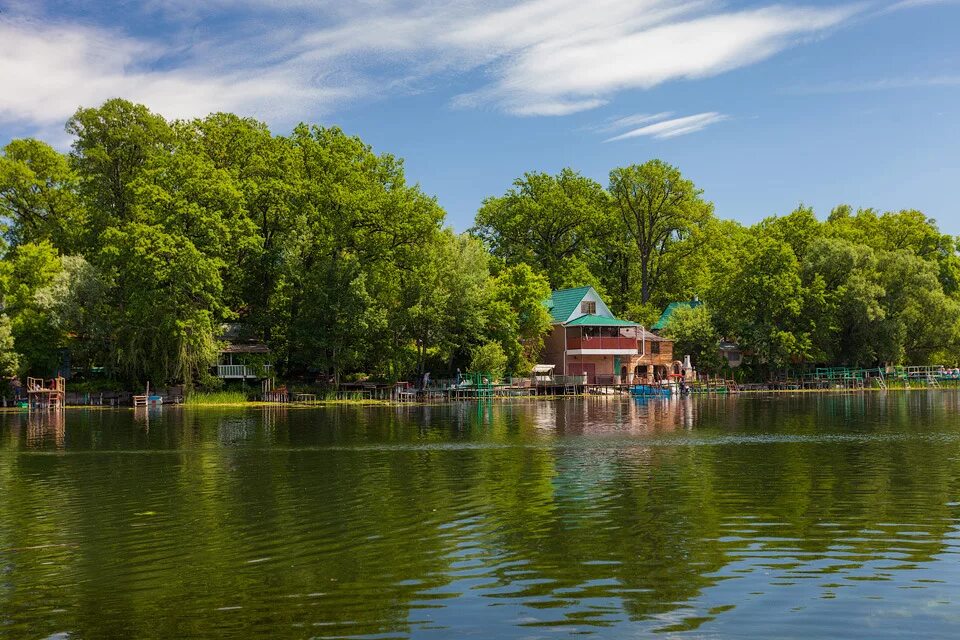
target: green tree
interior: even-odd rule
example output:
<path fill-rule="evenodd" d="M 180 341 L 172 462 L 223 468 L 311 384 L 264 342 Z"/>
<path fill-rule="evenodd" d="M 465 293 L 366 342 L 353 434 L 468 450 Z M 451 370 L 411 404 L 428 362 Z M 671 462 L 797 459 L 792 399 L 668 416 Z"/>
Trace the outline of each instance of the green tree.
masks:
<path fill-rule="evenodd" d="M 885 316 L 876 337 L 888 348 L 877 356 L 881 361 L 921 365 L 932 364 L 933 355 L 953 354 L 953 360 L 960 351 L 957 329 L 960 313 L 959 303 L 945 294 L 939 283 L 936 265 L 919 257 L 907 250 L 901 250 L 882 256 L 879 280 L 884 292 L 882 300 Z"/>
<path fill-rule="evenodd" d="M 251 263 L 250 258 L 262 252 L 262 237 L 257 232 L 257 227 L 247 214 L 244 196 L 229 171 L 216 167 L 208 157 L 192 152 L 187 146 L 178 146 L 172 154 L 157 154 L 149 160 L 140 175 L 129 184 L 133 196 L 132 219 L 145 224 L 159 225 L 170 233 L 183 235 L 207 257 L 218 261 L 224 286 L 224 303 L 231 308 L 242 308 L 244 293 L 247 289 L 247 268 Z"/>
<path fill-rule="evenodd" d="M 96 248 L 99 237 L 107 228 L 119 226 L 131 220 L 131 211 L 134 201 L 131 185 L 140 174 L 153 155 L 168 152 L 173 136 L 171 128 L 162 117 L 149 111 L 147 107 L 121 99 L 112 99 L 95 108 L 80 108 L 67 123 L 66 131 L 76 137 L 72 144 L 71 162 L 79 177 L 79 189 L 91 213 L 87 244 Z"/>
<path fill-rule="evenodd" d="M 110 338 L 113 334 L 111 320 L 113 311 L 110 306 L 109 291 L 99 269 L 81 256 L 61 256 L 61 270 L 51 279 L 50 284 L 36 291 L 35 300 L 40 309 L 47 313 L 52 327 L 67 337 L 66 345 L 70 350 L 71 365 L 81 370 L 95 366 L 101 366 L 108 361 L 110 350 Z"/>
<path fill-rule="evenodd" d="M 329 373 L 337 384 L 345 370 L 362 370 L 374 357 L 371 337 L 386 330 L 386 311 L 379 307 L 368 283 L 368 278 L 354 255 L 342 254 L 336 262 L 314 270 L 302 281 L 304 300 L 290 327 L 290 366 L 293 371 Z"/>
<path fill-rule="evenodd" d="M 502 196 L 485 199 L 478 213 L 472 232 L 489 246 L 493 254 L 509 265 L 527 264 L 545 275 L 553 288 L 591 284 L 597 287 L 600 283 L 589 270 L 589 254 L 597 251 L 598 241 L 607 234 L 609 199 L 601 185 L 569 168 L 554 176 L 545 173 L 531 172 L 516 180 L 513 187 Z"/>
<path fill-rule="evenodd" d="M 790 245 L 765 233 L 762 226 L 754 228 L 750 241 L 741 246 L 737 273 L 725 284 L 721 296 L 719 313 L 726 315 L 732 334 L 759 357 L 761 364 L 771 367 L 781 367 L 810 358 L 813 352 L 812 333 L 809 316 L 804 313 L 819 295 L 818 291 L 805 289 L 800 274 L 800 265 Z"/>
<path fill-rule="evenodd" d="M 701 372 L 715 373 L 721 366 L 721 359 L 719 353 L 720 336 L 712 321 L 711 315 L 705 304 L 695 307 L 680 307 L 673 312 L 662 334 L 674 341 L 674 352 L 677 357 L 690 355 L 694 366 Z"/>
<path fill-rule="evenodd" d="M 85 226 L 85 210 L 81 207 L 76 191 L 77 179 L 66 158 L 44 142 L 33 139 L 12 140 L 3 149 L 3 154 L 0 158 L 0 215 L 11 222 L 6 237 L 11 246 L 29 243 L 50 242 L 63 254 L 79 249 L 80 234 Z"/>
<path fill-rule="evenodd" d="M 656 292 L 665 273 L 674 268 L 692 255 L 698 243 L 696 235 L 712 217 L 712 204 L 702 199 L 702 191 L 696 188 L 693 182 L 683 177 L 678 169 L 660 160 L 653 160 L 643 164 L 614 169 L 610 174 L 609 192 L 621 217 L 637 248 L 640 280 L 640 303 L 647 304 Z"/>
<path fill-rule="evenodd" d="M 910 209 L 880 214 L 875 209 L 861 209 L 854 214 L 851 207 L 842 205 L 832 210 L 825 229 L 827 234 L 861 245 L 869 246 L 876 251 L 894 252 L 902 250 L 937 265 L 938 278 L 946 294 L 955 296 L 960 290 L 960 257 L 958 253 L 957 238 L 941 232 L 935 221 L 919 211 Z"/>
<path fill-rule="evenodd" d="M 421 260 L 424 248 L 435 241 L 445 214 L 433 198 L 427 196 L 417 187 L 406 184 L 402 162 L 387 154 L 375 155 L 370 147 L 357 138 L 346 136 L 341 130 L 302 126 L 296 128 L 292 141 L 302 163 L 298 171 L 302 177 L 301 210 L 304 216 L 302 231 L 285 251 L 284 295 L 276 301 L 283 306 L 278 315 L 291 330 L 286 356 L 293 367 L 320 366 L 336 377 L 347 366 L 368 367 L 395 377 L 407 364 L 407 346 L 414 338 L 394 322 L 395 332 L 386 331 L 386 321 L 400 316 L 404 283 Z M 322 348 L 320 353 L 297 353 L 294 348 L 307 330 L 327 332 L 324 345 L 309 339 L 306 343 Z M 339 309 L 328 306 L 344 294 L 350 297 L 342 303 L 370 323 L 368 331 L 356 332 L 360 322 L 356 317 L 338 315 Z M 306 323 L 305 318 L 328 319 L 326 324 Z M 305 328 L 295 335 L 293 327 Z"/>
<path fill-rule="evenodd" d="M 322 173 L 304 174 L 303 156 L 290 139 L 272 136 L 266 125 L 255 120 L 225 113 L 215 113 L 205 118 L 176 124 L 178 147 L 190 154 L 204 156 L 217 172 L 228 172 L 233 187 L 240 192 L 244 214 L 256 230 L 248 236 L 235 232 L 232 255 L 224 256 L 228 272 L 224 274 L 224 287 L 229 301 L 239 297 L 240 301 L 233 303 L 242 320 L 251 326 L 255 333 L 284 353 L 290 301 L 284 296 L 294 284 L 288 281 L 296 272 L 295 258 L 308 235 L 307 215 L 311 210 L 304 200 L 305 180 L 320 180 Z M 234 228 L 242 228 L 246 224 L 232 215 L 226 218 Z M 233 200 L 229 189 L 219 201 L 225 204 Z M 233 206 L 217 205 L 222 210 L 235 211 Z"/>
<path fill-rule="evenodd" d="M 204 382 L 217 356 L 216 330 L 218 318 L 222 312 L 220 304 L 222 288 L 217 262 L 204 256 L 187 237 L 166 233 L 161 227 L 129 222 L 121 228 L 109 229 L 105 234 L 99 260 L 104 270 L 103 276 L 110 290 L 112 339 L 111 365 L 128 380 L 142 384 L 148 381 L 156 385 L 183 381 L 188 388 L 196 381 Z"/>
<path fill-rule="evenodd" d="M 0 314 L 0 376 L 7 378 L 18 376 L 20 365 L 20 359 L 15 346 L 15 339 L 13 335 L 11 322 L 9 317 L 5 314 Z"/>
<path fill-rule="evenodd" d="M 499 342 L 489 342 L 478 346 L 473 349 L 470 367 L 470 371 L 489 375 L 491 382 L 502 378 L 508 365 L 508 358 Z"/>
<path fill-rule="evenodd" d="M 61 349 L 64 345 L 65 334 L 55 326 L 50 315 L 38 301 L 37 294 L 55 280 L 62 268 L 56 249 L 47 240 L 37 244 L 22 244 L 12 251 L 0 265 L 0 283 L 3 287 L 3 312 L 8 316 L 21 371 L 26 374 L 43 376 L 54 374 L 61 362 Z"/>
<path fill-rule="evenodd" d="M 807 257 L 809 247 L 822 233 L 822 224 L 818 221 L 812 208 L 801 205 L 787 216 L 777 216 L 765 219 L 759 225 L 762 232 L 789 245 L 800 263 L 804 262 Z"/>
<path fill-rule="evenodd" d="M 544 339 L 551 329 L 551 318 L 543 303 L 550 295 L 550 287 L 545 277 L 536 273 L 525 263 L 507 269 L 494 279 L 492 297 L 488 310 L 488 326 L 487 335 L 493 340 L 498 341 L 507 357 L 507 371 L 521 375 L 529 373 L 543 346 Z"/>
<path fill-rule="evenodd" d="M 877 259 L 873 249 L 836 238 L 820 238 L 810 243 L 808 258 L 802 266 L 804 282 L 809 284 L 819 280 L 825 292 L 825 307 L 818 320 L 818 330 L 814 334 L 814 343 L 826 362 L 856 366 L 868 366 L 877 363 L 883 353 L 892 353 L 891 345 L 880 340 L 882 324 L 887 315 L 881 301 L 886 292 L 878 282 Z"/>
<path fill-rule="evenodd" d="M 400 316 L 397 320 L 403 327 L 406 334 L 413 337 L 417 350 L 417 371 L 422 374 L 426 369 L 427 360 L 430 355 L 452 373 L 454 357 L 466 355 L 481 336 L 484 328 L 486 307 L 490 291 L 489 282 L 488 255 L 479 240 L 466 235 L 457 236 L 449 229 L 437 235 L 437 239 L 425 247 L 409 278 L 405 278 Z"/>

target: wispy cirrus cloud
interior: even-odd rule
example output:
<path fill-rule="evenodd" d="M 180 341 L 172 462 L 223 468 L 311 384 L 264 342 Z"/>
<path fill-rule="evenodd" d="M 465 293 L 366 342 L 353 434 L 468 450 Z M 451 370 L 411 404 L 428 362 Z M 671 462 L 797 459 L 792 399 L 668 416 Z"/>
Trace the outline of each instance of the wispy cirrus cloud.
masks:
<path fill-rule="evenodd" d="M 287 120 L 330 112 L 353 100 L 379 97 L 391 91 L 431 90 L 458 74 L 478 78 L 474 87 L 450 99 L 458 107 L 488 106 L 518 116 L 562 116 L 607 105 L 621 91 L 650 89 L 666 82 L 706 78 L 759 62 L 839 26 L 860 10 L 858 5 L 812 7 L 777 5 L 733 9 L 718 0 L 593 0 L 450 1 L 410 0 L 342 2 L 297 0 L 215 0 L 205 3 L 150 0 L 123 18 L 149 25 L 155 17 L 167 25 L 164 34 L 153 37 L 148 27 L 133 31 L 92 0 L 79 0 L 73 19 L 60 0 L 35 0 L 27 11 L 19 0 L 0 0 L 9 10 L 0 15 L 0 79 L 0 119 L 44 125 L 62 121 L 80 104 L 91 105 L 118 94 L 142 102 L 170 117 L 189 117 L 215 110 L 234 110 L 271 120 Z"/>
<path fill-rule="evenodd" d="M 611 142 L 640 137 L 652 137 L 658 139 L 666 139 L 686 135 L 700 131 L 711 125 L 727 120 L 729 116 L 716 112 L 707 112 L 693 115 L 666 119 L 660 119 L 656 116 L 640 116 L 640 122 L 649 122 L 651 118 L 659 120 L 606 139 L 605 142 Z M 623 118 L 619 122 L 630 121 L 630 118 Z"/>
<path fill-rule="evenodd" d="M 31 122 L 41 125 L 63 122 L 78 106 L 93 106 L 110 97 L 121 96 L 145 103 L 168 117 L 190 117 L 218 110 L 233 110 L 282 116 L 350 97 L 357 87 L 306 76 L 298 65 L 279 64 L 245 70 L 235 69 L 216 69 L 189 64 L 170 68 L 158 67 L 167 52 L 164 47 L 124 36 L 114 30 L 76 25 L 48 25 L 35 21 L 0 20 L 0 41 L 5 43 L 0 58 L 0 79 L 6 88 L 0 95 L 0 119 Z"/>
<path fill-rule="evenodd" d="M 601 133 L 608 133 L 618 131 L 637 126 L 670 118 L 674 115 L 673 112 L 658 112 L 660 113 L 648 114 L 644 113 L 627 116 L 611 118 L 601 124 L 589 127 L 587 129 Z"/>
<path fill-rule="evenodd" d="M 882 8 L 881 13 L 887 13 L 930 6 L 943 5 L 960 4 L 960 0 L 900 0 Z"/>
<path fill-rule="evenodd" d="M 960 74 L 947 74 L 945 75 L 913 76 L 894 77 L 860 81 L 859 80 L 830 82 L 822 84 L 791 87 L 783 90 L 783 93 L 794 95 L 808 95 L 852 93 L 882 91 L 910 88 L 937 87 L 947 87 L 960 86 Z"/>

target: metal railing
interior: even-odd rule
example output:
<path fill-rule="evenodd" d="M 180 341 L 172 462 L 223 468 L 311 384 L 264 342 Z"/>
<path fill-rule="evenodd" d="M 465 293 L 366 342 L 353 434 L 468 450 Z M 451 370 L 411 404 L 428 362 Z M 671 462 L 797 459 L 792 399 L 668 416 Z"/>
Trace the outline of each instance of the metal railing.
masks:
<path fill-rule="evenodd" d="M 216 376 L 219 378 L 256 378 L 263 377 L 258 373 L 256 368 L 246 365 L 216 365 Z M 263 374 L 268 375 L 271 369 L 271 365 L 263 365 Z"/>
<path fill-rule="evenodd" d="M 558 375 L 547 377 L 537 377 L 534 384 L 542 386 L 583 385 L 587 383 L 587 374 L 581 374 L 579 375 Z"/>
<path fill-rule="evenodd" d="M 629 350 L 638 351 L 638 342 L 636 338 L 622 337 L 569 337 L 567 340 L 567 349 L 572 350 L 583 349 L 602 350 L 606 349 L 611 350 Z"/>

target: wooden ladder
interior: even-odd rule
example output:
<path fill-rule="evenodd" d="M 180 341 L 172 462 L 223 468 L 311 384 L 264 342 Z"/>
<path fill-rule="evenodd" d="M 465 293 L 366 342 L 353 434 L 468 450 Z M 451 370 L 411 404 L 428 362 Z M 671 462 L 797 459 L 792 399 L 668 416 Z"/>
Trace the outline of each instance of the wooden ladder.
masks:
<path fill-rule="evenodd" d="M 878 385 L 882 390 L 887 390 L 887 385 L 885 381 L 885 379 L 881 371 L 880 374 L 878 378 L 877 377 Z"/>

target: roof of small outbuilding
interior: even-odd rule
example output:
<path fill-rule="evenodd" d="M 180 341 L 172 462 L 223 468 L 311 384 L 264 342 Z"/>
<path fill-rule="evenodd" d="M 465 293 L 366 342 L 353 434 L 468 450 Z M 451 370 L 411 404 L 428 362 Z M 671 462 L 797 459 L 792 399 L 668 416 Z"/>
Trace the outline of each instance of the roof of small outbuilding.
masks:
<path fill-rule="evenodd" d="M 684 301 L 672 302 L 666 307 L 658 320 L 651 328 L 656 331 L 664 329 L 668 324 L 674 312 L 680 308 L 696 308 L 704 304 L 699 300 L 693 300 L 689 301 Z"/>

